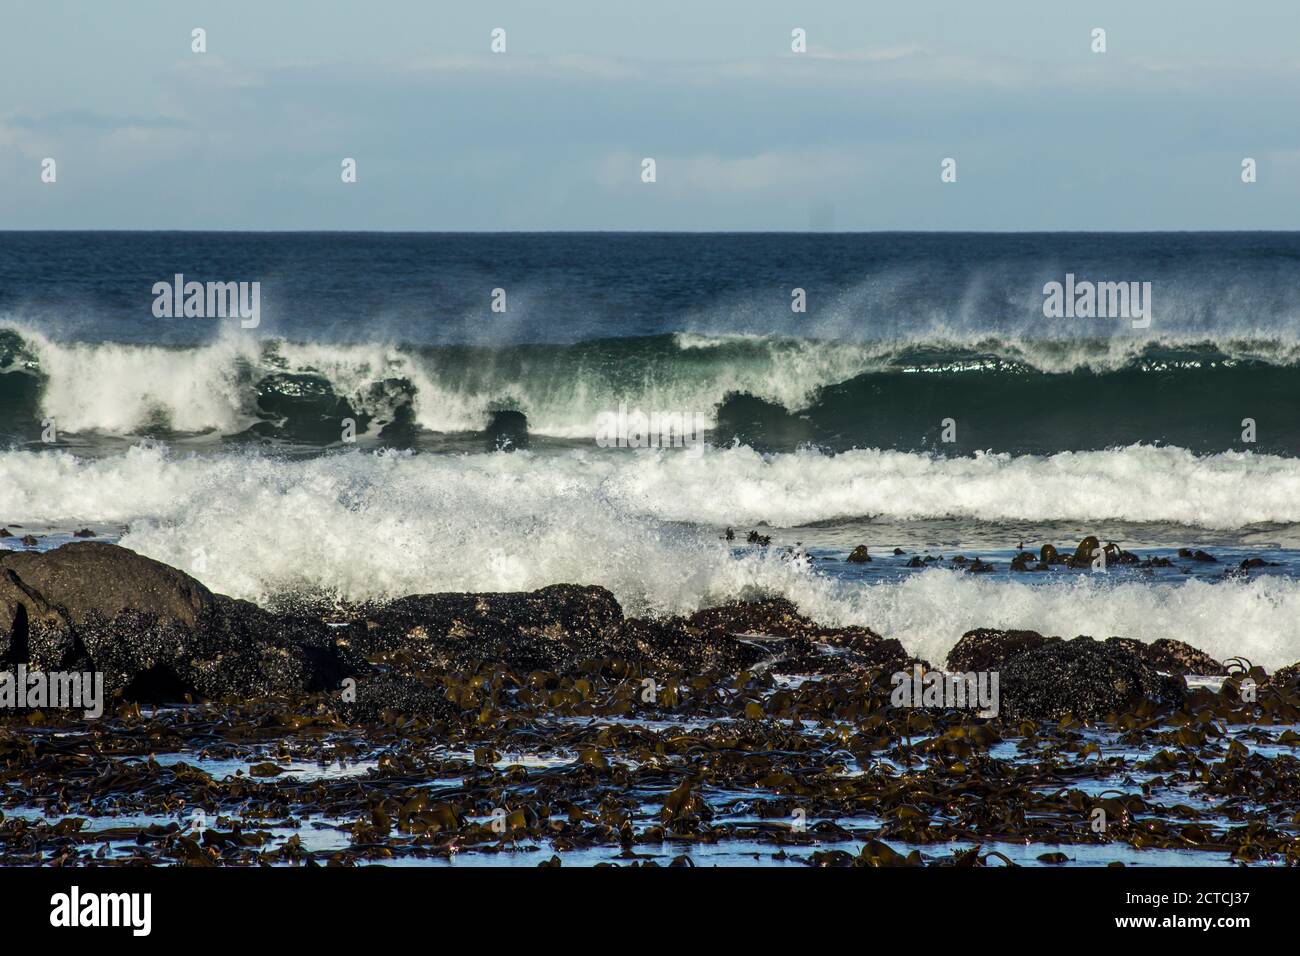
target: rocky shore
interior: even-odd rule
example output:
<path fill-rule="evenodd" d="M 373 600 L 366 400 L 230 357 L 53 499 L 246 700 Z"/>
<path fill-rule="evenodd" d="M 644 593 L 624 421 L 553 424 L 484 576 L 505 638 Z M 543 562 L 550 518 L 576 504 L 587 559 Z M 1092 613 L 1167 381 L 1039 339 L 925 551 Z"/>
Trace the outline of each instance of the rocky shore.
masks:
<path fill-rule="evenodd" d="M 0 552 L 0 670 L 102 672 L 108 702 L 101 720 L 49 709 L 0 711 L 0 856 L 23 861 L 235 863 L 353 863 L 402 856 L 441 858 L 470 850 L 591 851 L 606 847 L 626 862 L 680 861 L 682 849 L 734 841 L 815 864 L 924 862 L 997 863 L 988 842 L 1221 851 L 1243 860 L 1300 860 L 1300 841 L 1285 820 L 1300 807 L 1300 762 L 1285 751 L 1300 735 L 1238 736 L 1238 730 L 1300 723 L 1296 669 L 1231 668 L 1176 640 L 1044 636 L 1032 631 L 981 629 L 965 634 L 943 662 L 926 662 L 865 627 L 821 627 L 783 599 L 733 603 L 674 618 L 630 618 L 602 587 L 558 585 L 527 593 L 413 595 L 375 605 L 298 604 L 271 610 L 214 593 L 185 573 L 114 545 L 85 540 L 47 552 Z M 1000 701 L 993 716 L 959 706 L 896 706 L 896 674 L 940 674 L 997 673 Z M 1192 785 L 1223 804 L 1190 811 L 1207 819 L 1188 830 L 1186 801 L 1161 803 L 1161 791 Z M 293 773 L 294 762 L 327 766 L 367 760 L 362 776 Z M 1269 809 L 1262 829 L 1238 826 L 1242 793 Z M 311 850 L 296 831 L 313 816 L 335 841 Z M 158 823 L 123 834 L 110 820 L 124 811 L 156 816 Z M 208 822 L 193 828 L 177 817 L 196 809 Z M 1099 831 L 1088 822 L 1098 805 L 1111 822 Z M 1117 784 L 1103 800 L 1087 782 Z M 210 762 L 225 759 L 240 767 L 232 777 Z M 1219 677 L 1213 690 L 1188 675 Z M 937 857 L 918 848 L 952 845 Z"/>
<path fill-rule="evenodd" d="M 335 692 L 350 677 L 366 692 L 401 676 L 416 678 L 499 665 L 511 671 L 620 680 L 747 672 L 867 678 L 909 669 L 917 661 L 898 643 L 861 627 L 822 628 L 783 599 L 726 604 L 680 618 L 627 618 L 611 593 L 597 586 L 557 585 L 526 593 L 416 594 L 378 605 L 301 604 L 276 612 L 214 593 L 186 573 L 112 544 L 78 541 L 49 552 L 0 552 L 0 663 L 57 671 L 101 671 L 109 694 L 125 702 L 149 703 Z M 1134 706 L 1142 699 L 1176 705 L 1185 691 L 1181 675 L 1224 675 L 1224 664 L 1179 641 L 1045 637 L 1033 631 L 978 629 L 965 634 L 942 664 L 949 672 L 1004 670 L 1003 700 L 1013 713 L 1036 719 L 1074 715 L 1095 717 Z M 430 709 L 412 692 L 409 704 L 418 711 Z"/>

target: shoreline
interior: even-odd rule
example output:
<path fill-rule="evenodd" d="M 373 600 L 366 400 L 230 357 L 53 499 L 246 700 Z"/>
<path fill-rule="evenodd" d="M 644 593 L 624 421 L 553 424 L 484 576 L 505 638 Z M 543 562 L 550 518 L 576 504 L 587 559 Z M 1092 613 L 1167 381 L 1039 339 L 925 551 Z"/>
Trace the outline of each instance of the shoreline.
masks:
<path fill-rule="evenodd" d="M 730 604 L 675 618 L 629 618 L 605 589 L 561 584 L 526 593 L 412 595 L 382 604 L 269 610 L 213 593 L 190 576 L 115 545 L 80 541 L 49 552 L 0 553 L 0 670 L 24 664 L 100 672 L 112 696 L 98 721 L 74 712 L 0 710 L 0 858 L 8 862 L 246 864 L 430 863 L 477 854 L 518 853 L 529 862 L 689 863 L 739 854 L 773 864 L 836 865 L 1144 862 L 1153 850 L 1189 862 L 1298 862 L 1300 839 L 1289 825 L 1262 834 L 1247 821 L 1292 805 L 1291 776 L 1300 710 L 1295 670 L 1232 669 L 1183 643 L 1054 638 L 1027 631 L 979 629 L 966 634 L 942 664 L 952 673 L 999 675 L 998 715 L 945 706 L 896 706 L 891 677 L 940 671 L 865 627 L 820 627 L 782 599 Z M 1109 822 L 1099 832 L 1090 822 L 1098 808 Z"/>

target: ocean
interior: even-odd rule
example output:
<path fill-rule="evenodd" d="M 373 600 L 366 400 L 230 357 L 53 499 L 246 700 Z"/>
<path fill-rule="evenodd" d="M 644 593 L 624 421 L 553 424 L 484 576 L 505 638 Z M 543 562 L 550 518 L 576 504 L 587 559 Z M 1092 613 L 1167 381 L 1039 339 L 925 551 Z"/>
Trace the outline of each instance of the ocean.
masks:
<path fill-rule="evenodd" d="M 1240 654 L 1270 669 L 1300 660 L 1300 235 L 1291 233 L 1027 234 L 502 234 L 8 232 L 0 236 L 0 517 L 13 534 L 0 547 L 55 548 L 83 528 L 191 573 L 217 591 L 263 603 L 306 592 L 362 601 L 422 592 L 526 590 L 561 582 L 607 586 L 629 614 L 675 614 L 755 595 L 783 595 L 820 623 L 865 625 L 935 663 L 972 627 L 1016 627 L 1064 636 L 1178 638 L 1221 658 Z M 183 281 L 259 283 L 256 326 L 231 317 L 157 315 L 155 285 Z M 1149 283 L 1148 318 L 1046 315 L 1044 286 L 1069 281 Z M 1013 570 L 1012 559 L 1050 544 L 1068 554 L 1089 534 L 1132 555 L 1128 562 Z M 703 424 L 700 439 L 643 448 L 636 415 Z M 620 441 L 602 434 L 602 423 L 619 422 Z M 863 545 L 871 561 L 846 560 Z"/>

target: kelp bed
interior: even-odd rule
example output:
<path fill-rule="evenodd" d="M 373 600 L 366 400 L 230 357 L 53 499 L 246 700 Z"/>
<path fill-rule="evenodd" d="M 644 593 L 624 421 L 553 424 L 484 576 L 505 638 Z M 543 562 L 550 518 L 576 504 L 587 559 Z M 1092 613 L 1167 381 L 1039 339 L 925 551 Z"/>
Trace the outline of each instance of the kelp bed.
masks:
<path fill-rule="evenodd" d="M 515 673 L 498 664 L 430 678 L 430 690 L 455 705 L 445 719 L 420 719 L 385 710 L 363 723 L 344 721 L 332 695 L 156 708 L 124 703 L 98 720 L 41 712 L 9 714 L 0 724 L 0 858 L 6 865 L 330 865 L 397 864 L 836 865 L 1289 864 L 1300 862 L 1300 692 L 1257 673 L 1258 701 L 1243 704 L 1238 675 L 1191 689 L 1177 709 L 1149 704 L 1093 722 L 982 719 L 968 712 L 892 708 L 888 674 L 788 677 L 754 671 L 663 679 L 649 696 L 642 681 L 595 674 Z"/>

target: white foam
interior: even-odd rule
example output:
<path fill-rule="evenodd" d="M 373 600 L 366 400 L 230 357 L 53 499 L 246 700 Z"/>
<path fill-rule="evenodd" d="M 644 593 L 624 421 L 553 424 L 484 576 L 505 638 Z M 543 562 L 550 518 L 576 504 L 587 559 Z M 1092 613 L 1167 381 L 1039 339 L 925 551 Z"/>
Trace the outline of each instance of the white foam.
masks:
<path fill-rule="evenodd" d="M 1151 585 L 1129 582 L 1112 586 L 1092 576 L 1078 576 L 1059 583 L 1037 584 L 1011 580 L 989 580 L 953 570 L 927 570 L 897 583 L 850 588 L 817 588 L 796 586 L 789 595 L 811 617 L 829 624 L 863 624 L 886 636 L 897 638 L 910 652 L 939 664 L 964 632 L 979 627 L 1023 628 L 1068 638 L 1083 634 L 1100 639 L 1118 635 L 1150 642 L 1162 638 L 1181 639 L 1221 660 L 1240 655 L 1271 669 L 1300 661 L 1300 581 L 1270 577 L 1209 583 L 1193 579 L 1174 584 Z"/>
<path fill-rule="evenodd" d="M 158 447 L 141 446 L 111 458 L 83 460 L 66 453 L 0 452 L 0 501 L 4 520 L 30 526 L 112 522 L 130 525 L 121 544 L 194 574 L 218 591 L 259 601 L 284 590 L 325 587 L 353 599 L 435 591 L 527 590 L 559 582 L 600 584 L 610 589 L 629 613 L 690 611 L 728 599 L 768 594 L 786 595 L 819 622 L 867 625 L 937 662 L 963 632 L 978 626 L 1024 627 L 1054 634 L 1183 639 L 1219 657 L 1241 654 L 1270 667 L 1300 659 L 1300 582 L 1277 578 L 1107 587 L 1088 576 L 1049 585 L 985 579 L 937 569 L 882 586 L 837 582 L 770 552 L 735 558 L 710 524 L 718 515 L 807 515 L 887 500 L 895 513 L 991 507 L 1036 518 L 1075 516 L 1083 509 L 1126 516 L 1209 511 L 1223 523 L 1270 510 L 1274 518 L 1296 507 L 1294 463 L 1242 455 L 1200 460 L 1173 450 L 1143 448 L 1050 460 L 993 458 L 949 463 L 918 456 L 882 485 L 882 453 L 832 458 L 806 454 L 763 459 L 743 449 L 704 452 L 585 453 L 543 457 L 526 453 L 460 456 L 344 453 L 295 462 L 246 454 L 172 457 Z M 1136 475 L 1144 468 L 1145 482 L 1168 482 L 1153 490 L 1140 481 L 1088 482 L 1100 474 Z M 1249 485 L 1260 492 L 1253 497 L 1233 492 Z"/>
<path fill-rule="evenodd" d="M 157 420 L 178 431 L 230 433 L 244 428 L 251 420 L 246 406 L 252 391 L 241 381 L 240 368 L 257 362 L 258 348 L 253 339 L 229 335 L 210 345 L 180 349 L 135 345 L 72 343 L 57 343 L 25 329 L 22 336 L 39 361 L 47 380 L 41 396 L 41 414 L 52 419 L 59 430 L 129 435 Z"/>

